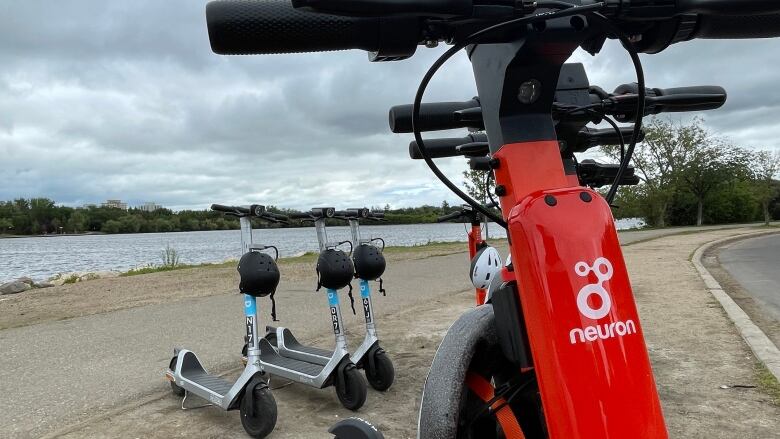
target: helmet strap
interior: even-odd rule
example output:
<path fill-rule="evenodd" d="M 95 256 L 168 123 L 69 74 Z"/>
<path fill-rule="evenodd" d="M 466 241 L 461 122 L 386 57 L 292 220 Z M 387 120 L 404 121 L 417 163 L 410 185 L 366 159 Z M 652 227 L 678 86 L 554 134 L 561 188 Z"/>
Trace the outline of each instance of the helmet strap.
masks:
<path fill-rule="evenodd" d="M 383 296 L 386 296 L 386 291 L 383 287 L 383 280 L 381 277 L 378 279 L 379 283 L 379 292 L 382 293 Z"/>
<path fill-rule="evenodd" d="M 352 292 L 353 292 L 353 288 L 351 282 L 347 285 L 349 286 L 348 294 L 349 300 L 350 298 L 350 305 L 354 316 L 356 313 L 354 305 L 354 298 Z"/>
<path fill-rule="evenodd" d="M 270 295 L 270 299 L 272 303 L 272 308 L 271 313 L 272 321 L 276 322 L 278 321 L 276 313 L 276 305 L 274 296 L 276 291 L 274 290 Z"/>

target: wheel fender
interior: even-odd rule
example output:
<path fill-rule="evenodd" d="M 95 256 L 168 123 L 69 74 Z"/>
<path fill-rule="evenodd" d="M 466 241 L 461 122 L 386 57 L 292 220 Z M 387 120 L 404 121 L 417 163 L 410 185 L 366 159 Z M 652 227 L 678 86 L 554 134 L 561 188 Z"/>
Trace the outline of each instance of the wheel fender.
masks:
<path fill-rule="evenodd" d="M 438 348 L 431 365 L 424 387 L 418 422 L 418 439 L 451 439 L 456 437 L 458 422 L 459 407 L 463 397 L 465 377 L 477 346 L 481 343 L 495 344 L 497 341 L 494 320 L 493 305 L 487 304 L 469 310 L 451 325 Z"/>
<path fill-rule="evenodd" d="M 384 439 L 383 434 L 375 427 L 367 421 L 360 418 L 351 417 L 340 421 L 328 430 L 331 434 L 335 435 L 335 439 Z"/>
<path fill-rule="evenodd" d="M 236 398 L 234 398 L 230 405 L 231 410 L 237 408 L 240 400 L 247 395 L 252 395 L 256 387 L 260 386 L 264 388 L 268 388 L 268 383 L 264 375 L 260 372 L 258 372 L 248 381 L 244 388 L 242 392 L 238 394 Z M 248 403 L 248 407 L 251 413 L 254 413 L 254 398 L 250 398 Z"/>

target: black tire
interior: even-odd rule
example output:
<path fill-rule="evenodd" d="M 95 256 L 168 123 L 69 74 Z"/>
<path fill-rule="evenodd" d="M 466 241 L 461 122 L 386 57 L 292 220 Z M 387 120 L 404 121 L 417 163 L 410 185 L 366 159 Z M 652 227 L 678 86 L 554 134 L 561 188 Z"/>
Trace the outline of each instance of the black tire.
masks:
<path fill-rule="evenodd" d="M 367 384 L 363 376 L 353 364 L 349 364 L 344 369 L 343 375 L 337 374 L 334 385 L 339 400 L 344 407 L 350 410 L 355 411 L 362 407 L 366 400 L 367 394 Z M 343 386 L 343 392 L 340 390 Z"/>
<path fill-rule="evenodd" d="M 390 388 L 394 381 L 394 367 L 392 362 L 383 350 L 377 350 L 374 354 L 374 367 L 370 367 L 371 362 L 365 359 L 364 366 L 367 381 L 376 391 L 385 391 Z"/>
<path fill-rule="evenodd" d="M 247 357 L 248 355 L 248 345 L 246 342 L 243 346 L 241 351 L 242 357 Z"/>
<path fill-rule="evenodd" d="M 269 388 L 259 385 L 254 387 L 253 391 L 245 393 L 240 402 L 240 416 L 242 425 L 248 435 L 252 437 L 260 439 L 265 437 L 271 433 L 275 427 L 277 419 L 277 406 L 274 398 Z M 249 399 L 253 398 L 254 413 L 249 413 Z"/>
<path fill-rule="evenodd" d="M 184 396 L 186 392 L 183 388 L 177 385 L 172 381 L 170 381 L 170 384 L 173 394 L 180 397 Z M 177 361 L 177 356 L 173 356 L 169 364 L 169 370 L 174 371 Z"/>

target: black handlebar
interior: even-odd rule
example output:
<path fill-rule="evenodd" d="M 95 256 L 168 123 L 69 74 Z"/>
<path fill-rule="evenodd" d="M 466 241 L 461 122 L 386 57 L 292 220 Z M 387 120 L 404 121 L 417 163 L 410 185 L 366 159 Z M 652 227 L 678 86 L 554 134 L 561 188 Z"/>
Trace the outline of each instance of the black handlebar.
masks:
<path fill-rule="evenodd" d="M 459 218 L 460 217 L 464 215 L 464 211 L 460 210 L 441 216 L 439 216 L 436 220 L 436 222 L 444 222 Z"/>
<path fill-rule="evenodd" d="M 295 9 L 289 0 L 221 0 L 208 3 L 206 9 L 207 24 L 212 51 L 224 55 L 274 54 L 330 51 L 361 49 L 373 53 L 373 59 L 394 60 L 408 57 L 413 54 L 419 42 L 420 25 L 417 17 L 357 17 L 316 13 Z"/>
<path fill-rule="evenodd" d="M 704 16 L 700 17 L 695 35 L 696 38 L 707 39 L 735 39 L 768 38 L 780 37 L 780 13 L 762 15 L 720 16 Z M 780 7 L 780 2 L 770 1 L 770 3 L 774 3 Z"/>
<path fill-rule="evenodd" d="M 420 131 L 426 131 L 445 130 L 447 129 L 468 127 L 473 125 L 471 122 L 460 117 L 456 112 L 473 108 L 479 108 L 481 103 L 475 98 L 470 100 L 462 102 L 448 102 L 426 103 L 422 104 L 420 108 Z M 391 108 L 389 112 L 389 122 L 392 133 L 410 133 L 413 131 L 412 122 L 412 113 L 413 105 L 398 105 Z"/>
<path fill-rule="evenodd" d="M 473 0 L 428 0 L 424 1 L 412 0 L 292 0 L 292 5 L 296 8 L 326 13 L 360 16 L 368 16 L 415 15 L 435 17 L 469 16 L 473 13 Z"/>
<path fill-rule="evenodd" d="M 727 98 L 727 92 L 720 86 L 691 86 L 664 89 L 658 88 L 646 88 L 646 101 L 644 115 L 650 115 L 662 113 L 700 111 L 720 108 L 725 102 Z M 633 122 L 636 114 L 637 90 L 637 84 L 625 84 L 617 87 L 612 96 L 604 101 L 608 113 L 614 115 L 619 122 Z"/>
<path fill-rule="evenodd" d="M 504 20 L 531 13 L 538 7 L 545 8 L 544 4 L 525 1 L 510 2 L 503 0 L 276 0 L 217 0 L 206 5 L 207 21 L 212 50 L 219 54 L 268 54 L 360 49 L 371 52 L 374 60 L 402 59 L 412 55 L 418 44 L 440 40 L 449 41 L 453 36 L 464 35 Z M 652 2 L 631 0 L 607 0 L 603 13 L 613 18 L 626 33 L 644 34 L 643 44 L 651 51 L 657 51 L 670 44 L 668 24 L 675 22 L 682 40 L 697 38 L 760 38 L 780 36 L 780 2 L 772 0 L 660 0 Z M 586 2 L 578 0 L 562 0 L 575 6 Z M 666 26 L 664 32 L 653 32 L 654 26 Z M 678 20 L 679 14 L 687 14 L 688 20 Z M 470 31 L 458 32 L 460 26 Z M 695 28 L 692 32 L 682 27 Z M 654 44 L 653 39 L 658 39 L 660 44 Z"/>
<path fill-rule="evenodd" d="M 208 2 L 206 9 L 209 36 L 212 50 L 217 54 L 230 55 L 265 54 L 307 52 L 354 49 L 374 51 L 379 48 L 379 34 L 380 18 L 347 17 L 323 14 L 317 14 L 294 9 L 289 0 L 272 0 L 258 1 L 238 0 L 224 1 Z"/>
<path fill-rule="evenodd" d="M 456 149 L 461 145 L 480 142 L 483 143 L 488 141 L 486 134 L 482 133 L 475 133 L 464 137 L 458 138 L 444 138 L 425 140 L 424 144 L 428 155 L 432 158 L 452 157 L 464 154 Z M 409 154 L 412 159 L 421 159 L 423 158 L 416 141 L 412 141 L 409 145 Z"/>
<path fill-rule="evenodd" d="M 290 218 L 285 215 L 268 212 L 264 205 L 254 204 L 249 207 L 235 206 L 229 206 L 218 204 L 211 204 L 211 210 L 222 212 L 226 214 L 240 217 L 244 217 L 248 216 L 263 219 L 274 222 L 287 222 Z"/>

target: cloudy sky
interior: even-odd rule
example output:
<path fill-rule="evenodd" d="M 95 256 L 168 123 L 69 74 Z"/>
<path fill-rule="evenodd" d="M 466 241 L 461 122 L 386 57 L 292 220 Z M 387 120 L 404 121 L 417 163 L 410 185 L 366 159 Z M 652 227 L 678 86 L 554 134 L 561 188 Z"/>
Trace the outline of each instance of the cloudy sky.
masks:
<path fill-rule="evenodd" d="M 119 198 L 134 204 L 151 200 L 175 209 L 204 208 L 211 203 L 262 203 L 301 209 L 315 204 L 407 206 L 455 200 L 420 163 L 407 158 L 409 136 L 389 133 L 386 112 L 391 105 L 411 102 L 417 83 L 440 50 L 420 49 L 414 59 L 395 63 L 368 63 L 363 51 L 257 57 L 221 57 L 210 52 L 205 24 L 203 0 L 120 0 L 16 1 L 0 1 L 0 201 L 20 197 L 48 197 L 68 206 Z M 643 56 L 648 86 L 662 87 L 713 84 L 725 86 L 730 95 L 725 108 L 703 114 L 712 130 L 750 148 L 780 148 L 778 136 L 780 41 L 698 41 L 670 48 L 660 55 Z M 626 54 L 612 43 L 597 59 L 578 52 L 572 60 L 586 63 L 591 82 L 609 90 L 635 78 Z M 465 56 L 459 56 L 437 76 L 427 95 L 430 100 L 462 100 L 474 95 L 473 77 Z M 465 164 L 461 159 L 444 160 L 441 167 L 458 181 Z"/>

